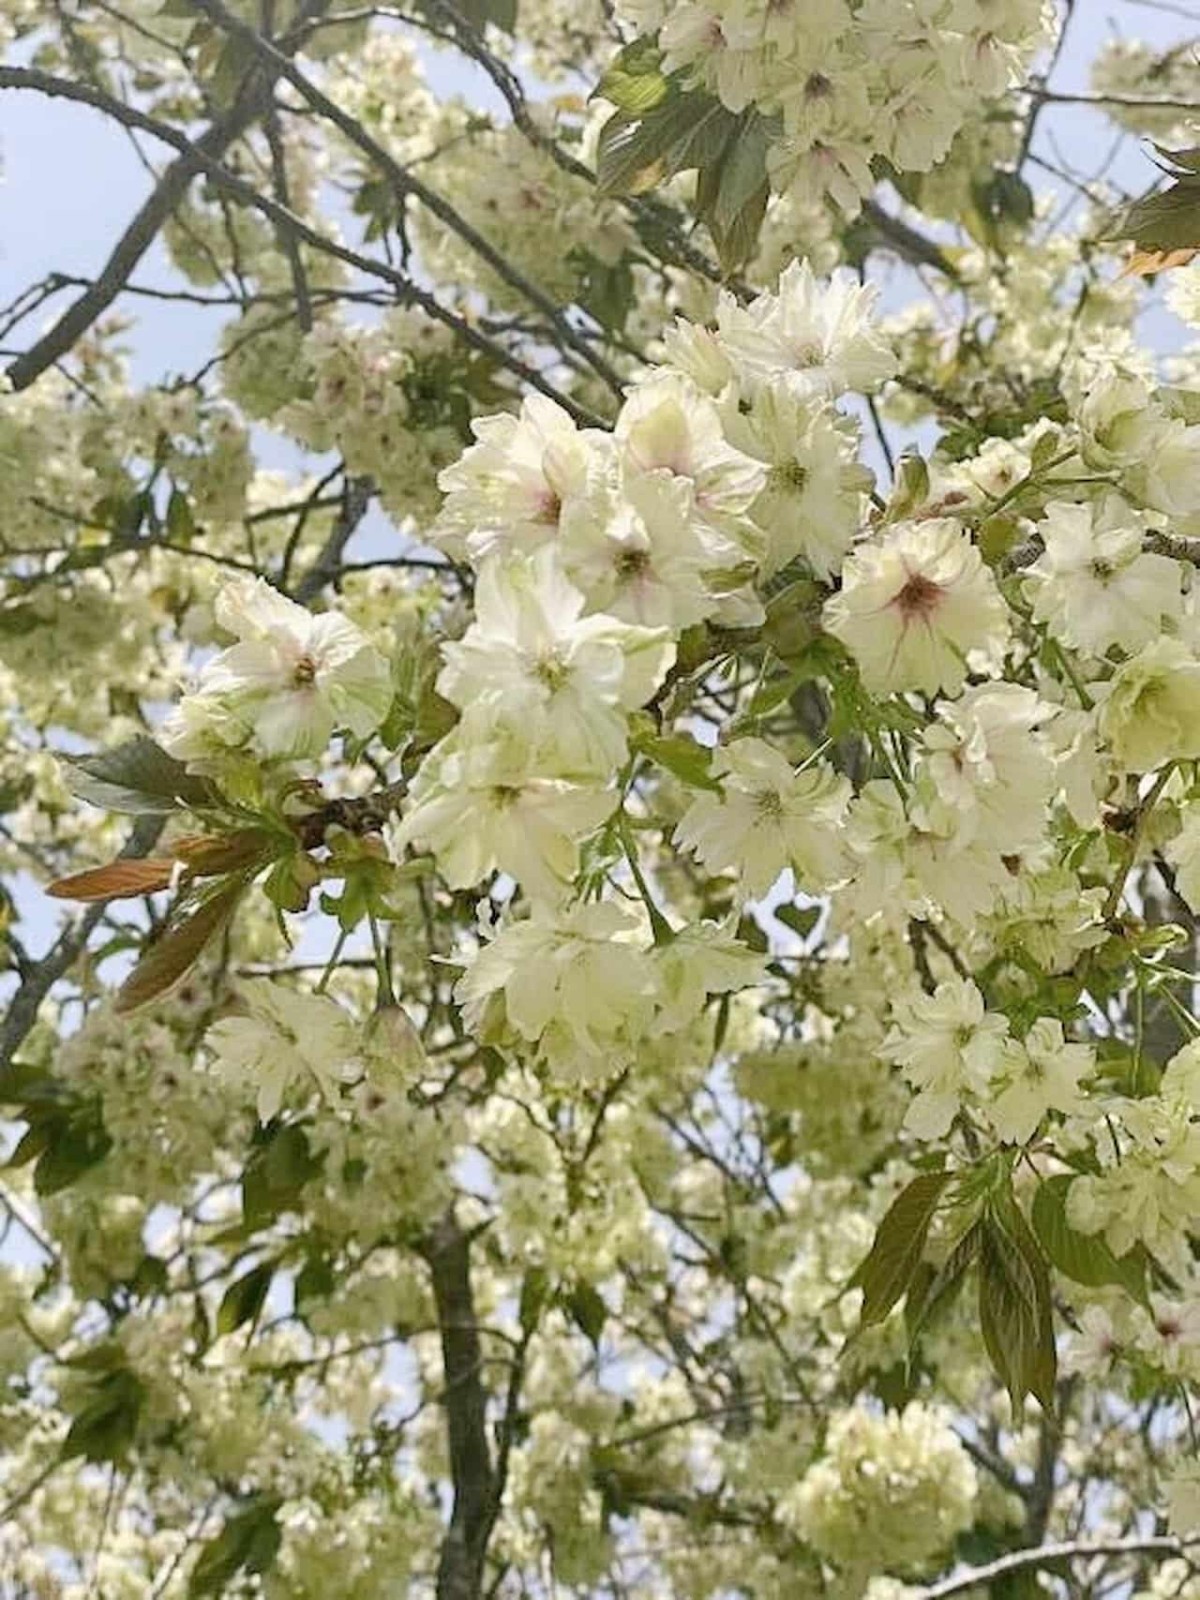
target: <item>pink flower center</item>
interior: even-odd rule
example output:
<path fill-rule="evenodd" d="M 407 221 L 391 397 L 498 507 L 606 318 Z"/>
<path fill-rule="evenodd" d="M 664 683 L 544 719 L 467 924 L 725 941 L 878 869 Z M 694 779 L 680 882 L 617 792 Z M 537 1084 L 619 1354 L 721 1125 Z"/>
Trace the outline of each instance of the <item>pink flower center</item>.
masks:
<path fill-rule="evenodd" d="M 560 519 L 562 510 L 562 503 L 558 495 L 553 490 L 545 489 L 538 497 L 536 514 L 534 520 L 540 524 L 557 527 Z"/>

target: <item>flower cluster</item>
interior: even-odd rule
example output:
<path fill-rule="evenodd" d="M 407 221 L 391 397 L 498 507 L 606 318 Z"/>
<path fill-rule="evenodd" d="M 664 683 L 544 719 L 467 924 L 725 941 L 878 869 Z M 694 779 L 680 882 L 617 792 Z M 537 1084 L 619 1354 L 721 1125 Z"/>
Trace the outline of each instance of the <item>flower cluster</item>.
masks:
<path fill-rule="evenodd" d="M 871 162 L 881 157 L 901 172 L 928 172 L 944 158 L 957 132 L 978 108 L 980 96 L 995 97 L 1019 83 L 1028 62 L 1054 30 L 1053 8 L 1040 0 L 1007 0 L 1000 6 L 981 0 L 877 0 L 822 0 L 817 4 L 693 0 L 670 8 L 658 0 L 622 0 L 617 14 L 639 33 L 656 35 L 666 72 L 681 71 L 736 113 L 752 106 L 779 124 L 770 155 L 775 186 L 814 200 L 830 199 L 852 216 L 875 185 Z"/>
<path fill-rule="evenodd" d="M 850 1571 L 889 1569 L 916 1573 L 948 1548 L 972 1519 L 977 1486 L 975 1468 L 944 1417 L 915 1401 L 900 1412 L 882 1418 L 859 1408 L 834 1416 L 828 1431 L 825 1455 L 812 1466 L 782 1507 L 782 1515 L 823 1557 Z"/>

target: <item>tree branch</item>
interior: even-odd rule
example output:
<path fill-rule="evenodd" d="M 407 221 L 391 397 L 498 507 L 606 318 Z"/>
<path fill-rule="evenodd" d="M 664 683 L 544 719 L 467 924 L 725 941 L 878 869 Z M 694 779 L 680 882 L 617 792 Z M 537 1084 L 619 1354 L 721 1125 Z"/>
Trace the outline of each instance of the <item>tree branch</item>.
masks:
<path fill-rule="evenodd" d="M 323 587 L 337 575 L 344 550 L 368 510 L 374 491 L 374 484 L 369 477 L 346 478 L 343 490 L 342 506 L 328 537 L 311 568 L 298 583 L 294 597 L 300 604 L 308 604 L 319 594 Z"/>
<path fill-rule="evenodd" d="M 65 975 L 83 951 L 92 933 L 107 909 L 106 903 L 100 902 L 91 906 L 62 932 L 47 954 L 32 964 L 22 979 L 0 1027 L 0 1072 L 7 1070 L 16 1053 L 35 1024 L 39 1007 L 54 984 Z M 150 853 L 162 832 L 165 819 L 158 815 L 139 817 L 118 859 L 139 859 Z"/>
<path fill-rule="evenodd" d="M 624 380 L 568 322 L 555 302 L 517 268 L 456 210 L 409 169 L 404 168 L 351 117 L 330 99 L 268 39 L 234 14 L 219 0 L 192 0 L 197 10 L 232 36 L 243 41 L 265 63 L 269 63 L 276 73 L 290 82 L 311 107 L 336 126 L 385 175 L 401 197 L 413 196 L 459 237 L 506 282 L 541 312 L 565 346 L 583 360 L 619 399 L 624 394 Z"/>
<path fill-rule="evenodd" d="M 183 198 L 191 181 L 213 161 L 217 161 L 268 107 L 277 66 L 251 68 L 243 80 L 230 110 L 210 125 L 163 173 L 157 185 L 127 226 L 98 276 L 38 341 L 10 364 L 6 374 L 13 390 L 22 391 L 72 349 L 115 300 L 159 232 Z M 326 0 L 314 0 L 304 11 L 309 17 L 322 7 Z M 288 59 L 277 50 L 280 60 Z"/>
<path fill-rule="evenodd" d="M 1010 1553 L 982 1566 L 973 1567 L 928 1588 L 917 1591 L 914 1600 L 946 1600 L 950 1596 L 987 1585 L 998 1579 L 1020 1571 L 1042 1567 L 1058 1562 L 1090 1557 L 1147 1554 L 1166 1559 L 1183 1555 L 1200 1541 L 1195 1538 L 1184 1541 L 1169 1535 L 1095 1541 L 1081 1540 L 1047 1544 Z"/>
<path fill-rule="evenodd" d="M 495 1483 L 487 1434 L 487 1396 L 482 1379 L 482 1357 L 470 1275 L 470 1239 L 451 1211 L 440 1220 L 422 1249 L 430 1270 L 441 1338 L 444 1373 L 444 1396 L 453 1492 L 451 1519 L 442 1543 L 437 1580 L 437 1600 L 480 1600 L 487 1543 L 495 1518 Z"/>
<path fill-rule="evenodd" d="M 183 133 L 99 89 L 35 69 L 0 65 L 0 87 L 33 90 L 52 96 L 71 99 L 103 111 L 126 126 L 144 131 L 181 151 L 193 153 L 201 172 L 275 223 L 284 225 L 310 247 L 391 285 L 399 303 L 416 305 L 434 320 L 453 330 L 467 345 L 489 356 L 522 380 L 560 405 L 581 425 L 607 427 L 605 420 L 561 391 L 540 372 L 445 306 L 408 276 L 384 262 L 366 256 L 323 235 L 288 208 L 265 195 L 216 160 L 197 150 Z"/>
<path fill-rule="evenodd" d="M 426 8 L 445 18 L 450 36 L 427 28 L 419 12 L 414 16 L 387 9 L 401 20 L 421 26 L 438 38 L 450 37 L 461 50 L 480 65 L 505 100 L 515 127 L 537 148 L 545 153 L 566 173 L 594 186 L 597 174 L 544 131 L 530 113 L 523 87 L 511 69 L 489 49 L 481 32 L 450 0 L 429 0 Z M 680 217 L 670 206 L 652 196 L 620 196 L 620 203 L 633 217 L 643 244 L 672 264 L 687 267 L 714 283 L 724 282 L 720 268 L 680 232 Z"/>
<path fill-rule="evenodd" d="M 960 276 L 952 260 L 938 244 L 901 219 L 892 215 L 874 200 L 868 199 L 863 204 L 862 217 L 889 246 L 903 259 L 915 265 L 930 265 L 955 283 Z"/>

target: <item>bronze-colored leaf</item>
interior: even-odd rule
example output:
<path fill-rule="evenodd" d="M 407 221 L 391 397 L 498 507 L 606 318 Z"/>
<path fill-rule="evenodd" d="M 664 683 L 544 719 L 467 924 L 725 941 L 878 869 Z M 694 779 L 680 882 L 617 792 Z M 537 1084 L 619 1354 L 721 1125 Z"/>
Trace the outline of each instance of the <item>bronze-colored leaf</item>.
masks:
<path fill-rule="evenodd" d="M 273 836 L 261 829 L 244 829 L 228 836 L 201 834 L 185 836 L 169 846 L 171 856 L 140 859 L 117 859 L 98 868 L 88 869 L 52 882 L 45 891 L 53 897 L 81 901 L 99 901 L 132 897 L 169 889 L 177 875 L 185 882 L 194 878 L 219 876 L 268 861 L 275 853 Z"/>
<path fill-rule="evenodd" d="M 120 1013 L 130 1012 L 160 997 L 179 982 L 199 957 L 211 939 L 226 925 L 246 887 L 245 880 L 237 878 L 219 887 L 185 919 L 172 924 L 149 946 L 117 995 L 115 1010 Z"/>
<path fill-rule="evenodd" d="M 46 893 L 52 897 L 82 901 L 101 901 L 154 893 L 170 887 L 173 875 L 178 871 L 178 864 L 174 859 L 149 858 L 141 860 L 121 859 L 56 880 L 47 887 Z"/>
<path fill-rule="evenodd" d="M 1134 276 L 1149 276 L 1189 264 L 1200 252 L 1200 248 L 1189 247 L 1167 250 L 1145 249 L 1135 250 L 1119 277 Z"/>
<path fill-rule="evenodd" d="M 229 835 L 189 835 L 174 842 L 170 847 L 173 856 L 184 863 L 188 877 L 208 877 L 241 870 L 259 861 L 264 863 L 277 853 L 276 840 L 264 829 L 248 828 Z"/>

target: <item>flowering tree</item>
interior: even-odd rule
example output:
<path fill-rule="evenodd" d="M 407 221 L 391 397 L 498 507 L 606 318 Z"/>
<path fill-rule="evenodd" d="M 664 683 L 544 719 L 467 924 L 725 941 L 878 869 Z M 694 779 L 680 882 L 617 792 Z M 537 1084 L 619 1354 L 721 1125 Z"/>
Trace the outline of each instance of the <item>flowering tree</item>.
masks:
<path fill-rule="evenodd" d="M 1200 328 L 1200 157 L 1188 144 L 1200 59 L 1184 26 L 1166 54 L 1116 40 L 1093 65 L 1089 95 L 1056 92 L 1075 8 L 1029 0 L 577 0 L 69 0 L 2 0 L 0 89 L 59 100 L 65 129 L 124 128 L 152 178 L 94 278 L 51 273 L 0 312 L 7 366 L 0 406 L 3 924 L 0 1593 L 15 1600 L 181 1600 L 185 1597 L 846 1597 L 1200 1595 L 1200 1464 L 1190 1395 L 1200 1373 L 1200 1024 L 1195 1016 L 1200 869 L 1200 372 L 1194 347 L 1157 361 L 1133 329 L 1160 272 L 1177 316 Z M 1064 167 L 1053 119 L 1076 99 L 1172 153 L 1173 187 L 1150 197 Z M 202 367 L 134 381 L 129 330 L 150 303 L 214 332 Z"/>

